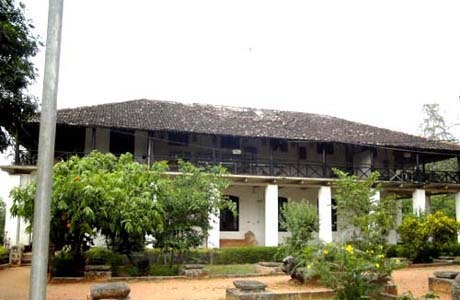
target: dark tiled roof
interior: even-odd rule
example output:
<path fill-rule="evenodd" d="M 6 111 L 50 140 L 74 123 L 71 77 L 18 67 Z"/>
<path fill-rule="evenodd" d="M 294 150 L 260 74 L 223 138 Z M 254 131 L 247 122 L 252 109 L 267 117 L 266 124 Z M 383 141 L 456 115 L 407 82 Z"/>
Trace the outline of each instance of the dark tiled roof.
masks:
<path fill-rule="evenodd" d="M 460 145 L 452 143 L 434 141 L 403 133 L 328 116 L 308 113 L 248 108 L 218 106 L 199 104 L 185 104 L 176 102 L 149 100 L 138 100 L 59 110 L 56 123 L 79 126 L 113 127 L 146 130 L 183 131 L 188 132 L 211 134 L 256 137 L 264 137 L 299 140 L 322 141 L 396 147 L 454 152 L 460 154 Z"/>

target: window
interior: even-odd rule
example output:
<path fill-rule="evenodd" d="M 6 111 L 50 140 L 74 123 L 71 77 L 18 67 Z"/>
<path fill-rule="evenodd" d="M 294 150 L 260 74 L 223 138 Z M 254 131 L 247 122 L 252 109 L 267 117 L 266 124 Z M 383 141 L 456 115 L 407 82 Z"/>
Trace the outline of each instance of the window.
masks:
<path fill-rule="evenodd" d="M 170 132 L 172 133 L 168 133 L 168 145 L 181 146 L 187 146 L 189 142 L 189 136 L 187 133 L 177 132 Z"/>
<path fill-rule="evenodd" d="M 222 148 L 231 149 L 239 149 L 240 147 L 240 139 L 239 137 L 227 136 L 222 136 L 221 139 L 221 146 Z"/>
<path fill-rule="evenodd" d="M 276 139 L 272 139 L 270 143 L 273 151 L 288 152 L 288 142 L 285 140 Z"/>
<path fill-rule="evenodd" d="M 307 158 L 307 152 L 306 147 L 299 147 L 298 150 L 298 158 L 301 160 L 306 160 Z"/>
<path fill-rule="evenodd" d="M 333 232 L 337 232 L 337 205 L 336 200 L 332 198 L 331 201 L 331 214 L 332 230 Z"/>
<path fill-rule="evenodd" d="M 284 197 L 278 197 L 278 231 L 281 232 L 286 232 L 287 230 L 286 228 L 282 227 L 282 222 L 284 219 L 284 217 L 282 213 L 282 209 L 284 205 L 284 204 L 288 202 L 288 199 Z"/>
<path fill-rule="evenodd" d="M 317 151 L 318 153 L 322 153 L 324 148 L 326 154 L 330 155 L 334 153 L 334 145 L 331 143 L 320 143 L 318 144 L 317 145 Z"/>
<path fill-rule="evenodd" d="M 227 196 L 229 202 L 230 201 L 231 201 L 236 204 L 236 216 L 233 214 L 231 210 L 227 209 L 222 209 L 220 213 L 220 231 L 239 231 L 239 198 L 235 196 Z"/>
<path fill-rule="evenodd" d="M 134 154 L 134 131 L 130 130 L 116 129 L 112 129 L 110 132 L 110 143 L 109 148 L 111 153 L 118 155 L 123 154 L 128 152 Z"/>

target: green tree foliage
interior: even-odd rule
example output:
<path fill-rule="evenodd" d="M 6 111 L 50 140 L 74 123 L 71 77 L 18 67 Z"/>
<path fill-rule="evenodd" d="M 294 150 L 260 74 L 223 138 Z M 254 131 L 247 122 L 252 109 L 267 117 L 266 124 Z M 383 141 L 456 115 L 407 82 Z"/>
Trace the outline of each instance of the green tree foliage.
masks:
<path fill-rule="evenodd" d="M 376 182 L 380 175 L 378 172 L 373 172 L 364 180 L 360 180 L 355 176 L 336 169 L 334 171 L 339 179 L 336 183 L 336 190 L 335 197 L 337 204 L 337 210 L 339 217 L 339 227 L 345 229 L 347 228 L 353 231 L 352 240 L 361 250 L 367 250 L 386 243 L 386 239 L 391 229 L 395 229 L 396 208 L 394 195 L 381 198 L 378 202 L 373 200 L 380 187 Z"/>
<path fill-rule="evenodd" d="M 312 240 L 312 233 L 318 230 L 318 217 L 316 208 L 310 204 L 305 202 L 288 202 L 283 205 L 282 210 L 281 226 L 292 234 L 287 240 L 286 248 L 285 249 L 286 255 L 298 256 L 304 247 L 307 246 L 308 242 Z"/>
<path fill-rule="evenodd" d="M 51 227 L 50 238 L 58 250 L 66 246 L 78 257 L 88 246 L 96 232 L 100 232 L 107 237 L 112 248 L 126 253 L 136 249 L 143 241 L 145 234 L 152 234 L 162 229 L 162 210 L 155 198 L 157 196 L 156 183 L 160 181 L 160 176 L 166 169 L 166 165 L 162 163 L 156 164 L 150 171 L 146 165 L 139 164 L 133 161 L 132 155 L 128 154 L 122 155 L 118 158 L 111 154 L 103 154 L 94 151 L 89 156 L 81 158 L 76 155 L 67 161 L 56 164 L 54 168 L 53 187 L 51 211 Z M 33 183 L 26 186 L 17 188 L 12 191 L 13 201 L 12 214 L 24 217 L 33 225 L 33 207 L 36 185 Z"/>
<path fill-rule="evenodd" d="M 427 257 L 426 253 L 437 254 L 450 243 L 454 242 L 460 229 L 460 223 L 439 211 L 432 214 L 421 216 L 410 215 L 405 217 L 401 225 L 399 226 L 398 231 L 405 250 L 405 255 L 416 261 L 424 261 L 431 258 Z"/>
<path fill-rule="evenodd" d="M 164 252 L 169 254 L 169 259 L 171 266 L 173 262 L 174 253 L 178 253 L 180 258 L 185 251 L 193 247 L 201 246 L 207 237 L 211 225 L 208 216 L 211 214 L 218 214 L 218 210 L 227 207 L 233 210 L 235 209 L 232 202 L 226 200 L 222 193 L 229 185 L 229 181 L 222 176 L 226 174 L 226 170 L 219 166 L 211 166 L 204 168 L 198 168 L 187 162 L 179 161 L 179 175 L 163 183 L 162 189 L 163 193 L 158 199 L 159 203 L 162 208 L 164 216 L 164 230 L 156 236 L 157 240 L 156 247 L 162 248 Z"/>
<path fill-rule="evenodd" d="M 31 82 L 35 79 L 36 71 L 32 63 L 31 58 L 37 54 L 39 43 L 31 31 L 33 27 L 30 21 L 24 15 L 24 4 L 17 5 L 14 0 L 0 0 L 0 116 L 0 151 L 5 150 L 7 146 L 11 144 L 11 140 L 8 136 L 15 136 L 24 121 L 25 121 L 37 110 L 36 99 L 27 92 L 27 88 Z"/>
<path fill-rule="evenodd" d="M 146 235 L 152 235 L 157 241 L 157 246 L 170 253 L 182 253 L 191 248 L 202 244 L 207 236 L 209 228 L 208 215 L 217 213 L 219 208 L 228 207 L 232 209 L 231 204 L 221 194 L 228 187 L 229 181 L 224 178 L 225 170 L 218 166 L 203 168 L 198 168 L 189 163 L 179 162 L 180 175 L 166 176 L 167 166 L 166 162 L 158 162 L 149 168 L 146 164 L 140 164 L 134 161 L 131 154 L 125 154 L 118 157 L 111 154 L 103 154 L 96 151 L 85 157 L 75 156 L 54 166 L 53 188 L 51 212 L 51 240 L 58 250 L 68 246 L 76 257 L 80 257 L 81 253 L 87 249 L 96 233 L 100 233 L 107 238 L 109 247 L 116 252 L 129 254 L 134 251 L 143 250 Z M 13 202 L 12 214 L 24 217 L 32 224 L 35 187 L 34 183 L 12 190 Z"/>

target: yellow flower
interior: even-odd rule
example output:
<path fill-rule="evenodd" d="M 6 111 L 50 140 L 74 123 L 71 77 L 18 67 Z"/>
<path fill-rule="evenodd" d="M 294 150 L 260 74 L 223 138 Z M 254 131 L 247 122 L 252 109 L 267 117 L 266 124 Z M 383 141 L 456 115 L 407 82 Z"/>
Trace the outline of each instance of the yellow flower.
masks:
<path fill-rule="evenodd" d="M 354 250 L 353 246 L 349 245 L 347 245 L 345 249 L 349 254 L 354 254 Z"/>
<path fill-rule="evenodd" d="M 378 263 L 376 263 L 375 266 L 376 268 L 380 268 L 380 264 Z"/>
<path fill-rule="evenodd" d="M 381 259 L 385 257 L 384 256 L 383 254 L 379 254 L 377 257 Z"/>
<path fill-rule="evenodd" d="M 307 269 L 311 269 L 311 265 L 307 265 Z"/>
<path fill-rule="evenodd" d="M 329 253 L 327 249 L 325 249 L 324 251 L 323 249 L 323 254 L 326 255 Z"/>

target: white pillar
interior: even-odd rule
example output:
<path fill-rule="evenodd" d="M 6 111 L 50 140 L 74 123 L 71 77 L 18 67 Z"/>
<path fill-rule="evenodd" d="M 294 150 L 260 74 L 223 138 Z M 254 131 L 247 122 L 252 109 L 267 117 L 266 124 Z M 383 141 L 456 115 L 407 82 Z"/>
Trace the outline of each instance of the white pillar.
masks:
<path fill-rule="evenodd" d="M 278 246 L 278 186 L 270 184 L 265 187 L 265 246 Z"/>
<path fill-rule="evenodd" d="M 417 189 L 413 192 L 412 196 L 413 212 L 416 215 L 420 215 L 425 213 L 426 211 L 426 207 L 427 207 L 425 190 L 423 189 Z"/>
<path fill-rule="evenodd" d="M 20 186 L 20 175 L 8 175 L 6 182 L 5 188 L 2 193 L 2 197 L 5 202 L 6 206 L 5 225 L 5 239 L 9 242 L 10 246 L 17 245 L 20 241 L 20 233 L 18 230 L 20 226 L 21 220 L 17 217 L 13 217 L 10 212 L 10 210 L 13 204 L 13 199 L 9 195 L 10 191 L 15 187 Z"/>
<path fill-rule="evenodd" d="M 208 218 L 210 226 L 210 228 L 208 232 L 207 247 L 208 248 L 219 248 L 220 246 L 220 213 L 218 212 L 215 214 L 209 214 Z"/>
<path fill-rule="evenodd" d="M 327 243 L 332 242 L 332 222 L 331 213 L 332 209 L 331 200 L 331 187 L 327 186 L 320 186 L 318 193 L 318 201 L 319 223 L 319 239 L 322 241 Z"/>
<path fill-rule="evenodd" d="M 396 206 L 396 218 L 395 222 L 396 228 L 391 230 L 389 234 L 388 241 L 389 244 L 396 245 L 398 241 L 399 236 L 396 230 L 401 224 L 402 222 L 402 204 L 401 200 L 396 200 L 395 204 Z"/>
<path fill-rule="evenodd" d="M 455 194 L 455 202 L 456 216 L 456 220 L 459 221 L 460 221 L 460 191 Z M 460 234 L 458 234 L 458 243 L 460 243 Z"/>

